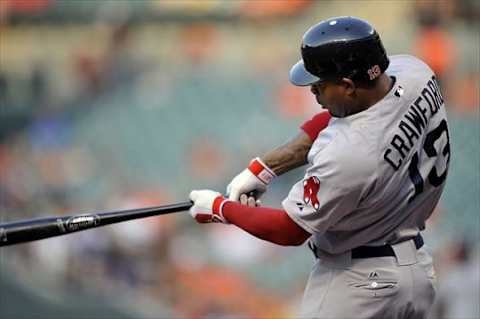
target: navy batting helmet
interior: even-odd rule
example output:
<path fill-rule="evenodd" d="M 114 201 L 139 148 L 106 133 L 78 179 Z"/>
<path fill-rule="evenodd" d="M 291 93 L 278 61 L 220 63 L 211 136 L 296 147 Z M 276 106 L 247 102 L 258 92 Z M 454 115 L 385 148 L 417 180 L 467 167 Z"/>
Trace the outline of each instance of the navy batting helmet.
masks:
<path fill-rule="evenodd" d="M 299 86 L 307 86 L 319 81 L 346 77 L 355 80 L 373 80 L 385 71 L 390 63 L 378 33 L 368 22 L 354 17 L 337 17 L 325 20 L 313 26 L 304 34 L 301 49 L 302 59 L 291 68 L 289 77 L 292 84 Z"/>

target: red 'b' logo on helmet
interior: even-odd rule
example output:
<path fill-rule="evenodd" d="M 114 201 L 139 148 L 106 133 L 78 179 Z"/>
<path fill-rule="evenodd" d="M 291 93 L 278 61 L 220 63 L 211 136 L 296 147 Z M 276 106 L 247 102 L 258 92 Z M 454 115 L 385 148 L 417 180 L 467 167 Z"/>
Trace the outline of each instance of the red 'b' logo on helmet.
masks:
<path fill-rule="evenodd" d="M 318 196 L 317 196 L 320 189 L 320 181 L 317 177 L 313 176 L 312 176 L 307 179 L 305 179 L 303 183 L 304 187 L 304 194 L 303 198 L 306 205 L 307 204 L 311 203 L 313 207 L 317 210 L 319 207 L 319 201 Z"/>

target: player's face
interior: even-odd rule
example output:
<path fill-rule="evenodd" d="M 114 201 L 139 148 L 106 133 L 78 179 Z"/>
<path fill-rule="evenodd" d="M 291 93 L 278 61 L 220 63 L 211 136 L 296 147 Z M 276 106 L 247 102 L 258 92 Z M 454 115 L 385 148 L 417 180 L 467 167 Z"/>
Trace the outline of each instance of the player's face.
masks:
<path fill-rule="evenodd" d="M 330 114 L 336 117 L 346 117 L 349 113 L 350 106 L 352 103 L 351 99 L 349 95 L 350 91 L 348 87 L 347 88 L 343 82 L 335 81 L 321 81 L 311 85 L 311 92 L 315 95 L 317 102 L 330 112 Z"/>

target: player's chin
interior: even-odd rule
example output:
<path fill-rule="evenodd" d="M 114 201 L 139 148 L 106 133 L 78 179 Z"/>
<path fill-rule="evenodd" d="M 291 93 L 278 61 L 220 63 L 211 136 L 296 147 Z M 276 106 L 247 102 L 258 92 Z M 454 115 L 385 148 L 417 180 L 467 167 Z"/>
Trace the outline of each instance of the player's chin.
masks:
<path fill-rule="evenodd" d="M 330 114 L 331 115 L 335 117 L 344 117 L 345 115 L 338 108 L 332 107 L 333 106 L 326 104 L 322 104 L 324 105 L 321 105 L 323 110 L 327 110 Z"/>
<path fill-rule="evenodd" d="M 330 107 L 325 103 L 321 101 L 318 99 L 317 98 L 317 102 L 323 110 L 325 110 L 330 111 Z"/>
<path fill-rule="evenodd" d="M 350 114 L 345 111 L 347 110 L 337 109 L 329 109 L 331 116 L 338 118 L 342 118 L 346 117 Z"/>

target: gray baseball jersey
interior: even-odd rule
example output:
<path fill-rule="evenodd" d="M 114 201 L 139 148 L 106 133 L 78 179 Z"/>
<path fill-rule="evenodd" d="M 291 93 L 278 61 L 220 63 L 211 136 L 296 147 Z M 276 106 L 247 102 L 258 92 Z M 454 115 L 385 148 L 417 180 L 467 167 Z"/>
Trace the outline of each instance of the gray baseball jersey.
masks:
<path fill-rule="evenodd" d="M 390 66 L 385 72 L 395 80 L 393 88 L 383 99 L 366 110 L 344 118 L 332 118 L 327 128 L 322 131 L 314 142 L 308 155 L 309 166 L 303 179 L 295 184 L 282 204 L 291 218 L 304 229 L 312 234 L 314 243 L 320 250 L 330 254 L 342 253 L 358 246 L 392 244 L 414 236 L 425 227 L 425 221 L 431 214 L 438 202 L 444 186 L 450 157 L 449 136 L 444 102 L 434 74 L 428 66 L 417 58 L 407 55 L 390 56 Z"/>

